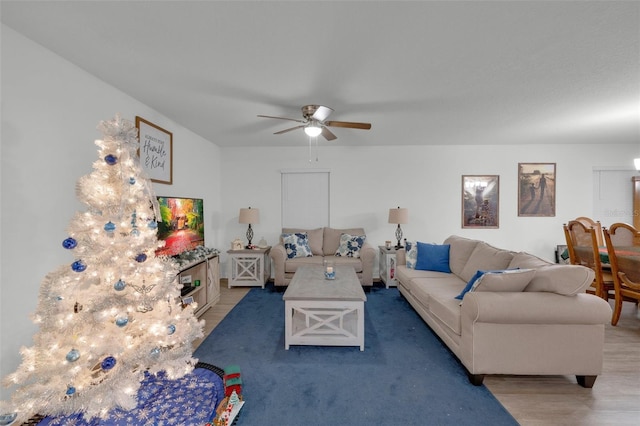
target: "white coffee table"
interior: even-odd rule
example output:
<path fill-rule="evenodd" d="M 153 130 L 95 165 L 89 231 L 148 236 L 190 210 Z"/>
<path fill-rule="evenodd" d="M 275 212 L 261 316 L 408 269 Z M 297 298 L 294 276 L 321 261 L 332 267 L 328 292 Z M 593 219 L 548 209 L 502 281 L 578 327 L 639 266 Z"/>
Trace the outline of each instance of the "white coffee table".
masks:
<path fill-rule="evenodd" d="M 336 278 L 332 280 L 324 279 L 324 271 L 322 266 L 301 266 L 296 271 L 283 296 L 285 303 L 285 349 L 289 349 L 290 345 L 347 346 L 359 346 L 361 351 L 364 351 L 364 303 L 367 299 L 353 267 L 347 266 L 335 266 Z"/>

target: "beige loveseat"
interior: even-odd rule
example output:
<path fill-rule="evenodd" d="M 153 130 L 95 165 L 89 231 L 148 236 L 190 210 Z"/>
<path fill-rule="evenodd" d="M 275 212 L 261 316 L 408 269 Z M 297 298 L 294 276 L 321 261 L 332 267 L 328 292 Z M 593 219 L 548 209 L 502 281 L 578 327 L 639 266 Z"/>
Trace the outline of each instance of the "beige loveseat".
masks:
<path fill-rule="evenodd" d="M 326 227 L 311 230 L 295 228 L 282 228 L 282 234 L 307 233 L 309 244 L 313 257 L 297 257 L 289 259 L 281 237 L 278 244 L 271 249 L 270 256 L 273 260 L 274 272 L 274 286 L 287 286 L 299 265 L 323 265 L 324 259 L 329 259 L 337 265 L 348 265 L 353 266 L 362 286 L 372 286 L 373 280 L 373 269 L 376 253 L 375 247 L 365 241 L 361 249 L 359 257 L 334 256 L 340 244 L 340 238 L 342 234 L 357 235 L 366 235 L 363 228 L 338 229 Z"/>
<path fill-rule="evenodd" d="M 597 376 L 602 371 L 604 336 L 604 325 L 611 319 L 611 309 L 608 303 L 600 298 L 584 292 L 594 278 L 594 271 L 582 266 L 553 264 L 523 252 L 519 253 L 498 249 L 481 241 L 452 236 L 443 242 L 449 246 L 449 273 L 406 268 L 406 250 L 398 250 L 396 275 L 399 290 L 421 317 L 459 359 L 466 369 L 472 384 L 480 385 L 486 374 L 528 375 L 575 375 L 579 384 L 585 387 L 592 387 Z M 535 272 L 517 271 L 533 274 L 532 278 L 524 283 L 524 289 L 509 291 L 482 291 L 482 284 L 477 290 L 466 293 L 461 300 L 455 299 L 478 270 L 501 270 L 510 268 L 535 269 Z"/>

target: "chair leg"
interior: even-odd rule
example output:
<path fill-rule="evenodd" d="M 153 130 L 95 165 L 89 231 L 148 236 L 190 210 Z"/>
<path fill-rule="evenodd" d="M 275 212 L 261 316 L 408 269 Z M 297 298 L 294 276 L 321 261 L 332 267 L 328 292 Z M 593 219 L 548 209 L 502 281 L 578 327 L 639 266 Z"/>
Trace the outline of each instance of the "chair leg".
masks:
<path fill-rule="evenodd" d="M 592 388 L 594 384 L 597 377 L 597 375 L 576 375 L 576 378 L 579 385 L 585 388 Z"/>
<path fill-rule="evenodd" d="M 621 314 L 622 304 L 622 298 L 620 295 L 616 295 L 615 299 L 613 317 L 612 315 L 611 325 L 616 326 L 619 320 Z"/>

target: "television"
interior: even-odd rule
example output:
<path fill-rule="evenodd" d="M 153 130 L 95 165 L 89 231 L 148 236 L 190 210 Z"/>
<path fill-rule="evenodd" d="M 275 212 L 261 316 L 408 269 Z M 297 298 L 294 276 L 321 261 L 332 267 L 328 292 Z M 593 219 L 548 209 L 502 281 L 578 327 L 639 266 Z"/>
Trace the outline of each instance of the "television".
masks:
<path fill-rule="evenodd" d="M 177 256 L 183 253 L 194 249 L 199 246 L 204 246 L 204 219 L 203 200 L 196 198 L 172 197 L 158 196 L 157 198 L 160 211 L 160 220 L 158 220 L 158 239 L 165 242 L 165 246 L 160 248 L 156 251 L 156 255 Z"/>

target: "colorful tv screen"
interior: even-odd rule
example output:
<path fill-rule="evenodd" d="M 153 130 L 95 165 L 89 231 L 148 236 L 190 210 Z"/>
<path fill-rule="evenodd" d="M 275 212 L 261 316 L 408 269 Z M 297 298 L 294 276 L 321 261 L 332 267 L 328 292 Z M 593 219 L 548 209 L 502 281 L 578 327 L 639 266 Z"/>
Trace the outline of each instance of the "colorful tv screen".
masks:
<path fill-rule="evenodd" d="M 156 255 L 176 256 L 186 251 L 192 250 L 199 246 L 204 246 L 204 223 L 203 200 L 195 198 L 169 197 L 157 196 L 160 210 L 161 219 L 158 223 L 158 239 L 165 241 L 165 246 L 156 251 Z"/>

